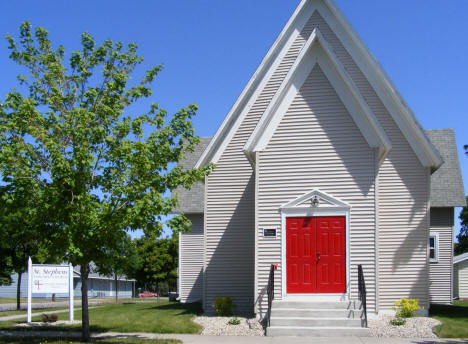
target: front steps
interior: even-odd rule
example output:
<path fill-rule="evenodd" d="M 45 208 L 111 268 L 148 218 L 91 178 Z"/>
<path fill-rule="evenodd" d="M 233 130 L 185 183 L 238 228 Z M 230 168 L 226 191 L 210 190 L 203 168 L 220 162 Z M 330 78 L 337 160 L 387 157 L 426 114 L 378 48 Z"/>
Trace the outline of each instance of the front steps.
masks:
<path fill-rule="evenodd" d="M 273 301 L 270 322 L 270 327 L 267 327 L 267 336 L 311 336 L 324 337 L 355 336 L 364 337 L 370 334 L 369 329 L 364 327 L 364 316 L 359 302 L 353 301 L 332 301 L 328 302 L 324 301 L 315 302 L 311 301 L 297 301 L 284 300 L 280 301 Z"/>

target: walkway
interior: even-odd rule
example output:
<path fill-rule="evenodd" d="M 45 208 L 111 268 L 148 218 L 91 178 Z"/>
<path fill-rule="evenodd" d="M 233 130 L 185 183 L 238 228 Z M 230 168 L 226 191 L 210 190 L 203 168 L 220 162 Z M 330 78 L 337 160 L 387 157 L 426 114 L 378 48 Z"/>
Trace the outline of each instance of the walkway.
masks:
<path fill-rule="evenodd" d="M 17 314 L 19 315 L 14 315 L 2 317 L 0 317 L 0 322 L 14 320 L 27 318 L 27 314 Z M 47 311 L 47 314 L 53 314 L 64 313 L 68 313 L 69 311 L 69 309 L 65 309 L 63 310 L 51 311 Z M 39 316 L 44 313 L 32 313 L 32 317 L 37 316 Z M 81 310 L 81 308 L 74 308 L 75 312 L 77 310 Z M 95 307 L 93 307 L 88 308 L 91 309 Z"/>
<path fill-rule="evenodd" d="M 158 338 L 167 339 L 178 339 L 187 344 L 217 344 L 221 343 L 226 344 L 282 344 L 286 343 L 291 344 L 334 344 L 338 343 L 355 344 L 404 344 L 463 343 L 468 343 L 468 340 L 434 339 L 415 339 L 393 338 L 355 337 L 265 337 L 217 336 L 188 335 L 180 334 L 160 334 L 138 333 L 110 333 L 94 334 L 91 336 L 97 338 L 110 337 L 114 338 L 123 337 L 131 337 L 145 339 L 154 339 Z M 0 336 L 13 336 L 58 337 L 71 337 L 78 338 L 82 335 L 77 332 L 31 331 L 0 331 Z"/>

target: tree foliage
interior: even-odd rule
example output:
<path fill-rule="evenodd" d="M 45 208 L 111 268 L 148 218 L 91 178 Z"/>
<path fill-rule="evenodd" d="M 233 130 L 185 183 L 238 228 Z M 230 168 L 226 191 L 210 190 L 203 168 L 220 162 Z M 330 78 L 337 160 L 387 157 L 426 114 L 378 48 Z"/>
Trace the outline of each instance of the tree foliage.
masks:
<path fill-rule="evenodd" d="M 178 256 L 178 235 L 176 234 L 169 238 L 158 238 L 153 235 L 145 235 L 138 239 L 136 241 L 138 252 L 142 263 L 136 275 L 137 279 L 139 285 L 152 287 L 157 290 L 161 282 L 168 282 L 177 278 Z"/>
<path fill-rule="evenodd" d="M 46 215 L 41 206 L 42 202 L 42 190 L 35 181 L 24 177 L 21 170 L 18 174 L 13 171 L 4 175 L 5 185 L 0 186 L 0 255 L 2 259 L 1 273 L 4 277 L 3 284 L 10 284 L 12 274 L 17 272 L 17 309 L 20 309 L 21 276 L 27 269 L 28 256 L 32 258 L 34 262 L 45 263 L 55 263 L 57 258 L 57 251 L 52 248 L 49 238 L 56 229 L 53 224 L 48 223 Z"/>
<path fill-rule="evenodd" d="M 147 113 L 130 113 L 129 106 L 141 99 L 152 95 L 150 84 L 162 69 L 160 65 L 148 70 L 140 81 L 129 81 L 136 68 L 144 59 L 137 55 L 137 46 L 133 43 L 126 45 L 108 40 L 98 45 L 89 33 L 81 34 L 81 50 L 73 51 L 67 59 L 64 46 L 53 47 L 46 30 L 40 27 L 33 29 L 27 21 L 20 26 L 18 39 L 7 35 L 11 59 L 27 71 L 29 75 L 19 75 L 20 90 L 9 91 L 0 107 L 0 166 L 5 182 L 8 175 L 20 174 L 40 187 L 43 195 L 41 205 L 48 216 L 48 222 L 59 228 L 50 238 L 72 265 L 81 265 L 82 289 L 82 319 L 83 339 L 89 340 L 89 325 L 87 295 L 87 280 L 90 262 L 100 260 L 114 247 L 120 244 L 128 230 L 142 229 L 157 236 L 162 230 L 161 218 L 172 210 L 177 202 L 164 194 L 180 185 L 188 188 L 207 174 L 213 166 L 188 171 L 173 166 L 199 142 L 190 121 L 198 107 L 193 103 L 170 116 L 154 102 Z M 188 221 L 179 215 L 169 225 L 185 225 Z"/>
<path fill-rule="evenodd" d="M 116 293 L 115 296 L 116 302 L 118 298 L 118 279 L 124 276 L 130 278 L 135 278 L 137 273 L 141 266 L 141 261 L 135 242 L 126 233 L 122 241 L 113 246 L 108 249 L 104 257 L 97 262 L 97 270 L 100 274 L 114 278 L 115 288 Z"/>

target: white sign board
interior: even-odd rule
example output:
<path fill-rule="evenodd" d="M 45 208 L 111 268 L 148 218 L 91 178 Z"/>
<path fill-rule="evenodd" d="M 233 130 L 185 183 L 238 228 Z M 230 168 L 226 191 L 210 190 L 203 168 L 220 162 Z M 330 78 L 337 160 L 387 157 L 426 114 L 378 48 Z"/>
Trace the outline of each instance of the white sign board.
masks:
<path fill-rule="evenodd" d="M 70 271 L 69 266 L 62 266 L 34 265 L 33 263 L 32 270 L 32 294 L 41 293 L 69 293 L 69 273 Z"/>
<path fill-rule="evenodd" d="M 31 324 L 32 314 L 32 295 L 44 293 L 47 294 L 64 293 L 68 293 L 69 299 L 69 321 L 73 323 L 74 317 L 74 304 L 73 281 L 73 268 L 71 264 L 67 266 L 61 265 L 33 265 L 30 256 L 28 262 L 28 286 L 27 309 L 27 322 Z"/>

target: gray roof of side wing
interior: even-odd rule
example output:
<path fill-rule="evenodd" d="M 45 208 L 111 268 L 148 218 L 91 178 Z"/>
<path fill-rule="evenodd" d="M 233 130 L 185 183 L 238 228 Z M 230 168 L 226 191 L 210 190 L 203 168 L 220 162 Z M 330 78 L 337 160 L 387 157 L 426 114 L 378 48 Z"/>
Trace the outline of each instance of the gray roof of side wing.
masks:
<path fill-rule="evenodd" d="M 189 190 L 179 186 L 173 193 L 177 194 L 179 206 L 173 211 L 174 213 L 199 214 L 204 212 L 204 191 L 205 187 L 204 182 L 198 182 Z M 192 169 L 212 139 L 211 137 L 202 137 L 199 144 L 195 148 L 193 153 L 187 153 L 185 159 L 179 163 L 184 169 Z"/>
<path fill-rule="evenodd" d="M 453 257 L 453 264 L 457 264 L 464 261 L 468 260 L 468 252 L 466 253 L 462 253 L 464 254 L 458 255 Z"/>
<path fill-rule="evenodd" d="M 109 276 L 101 275 L 98 271 L 97 273 L 97 268 L 94 262 L 90 262 L 90 271 L 88 277 L 88 279 L 95 279 L 110 280 L 114 280 L 114 276 Z M 78 265 L 73 267 L 74 273 L 74 277 L 80 277 L 81 275 L 80 270 L 80 266 Z M 119 275 L 118 277 L 118 281 L 129 281 L 133 282 L 137 280 L 134 279 L 130 279 L 128 278 L 124 275 Z"/>
<path fill-rule="evenodd" d="M 453 129 L 436 129 L 434 130 L 424 130 L 427 136 L 431 142 L 439 152 L 444 161 L 441 167 L 431 175 L 431 207 L 462 207 L 466 206 L 466 201 L 463 182 L 459 162 L 454 131 Z"/>
<path fill-rule="evenodd" d="M 431 175 L 431 207 L 461 207 L 466 206 L 466 199 L 464 193 L 464 187 L 459 162 L 454 132 L 453 129 L 437 129 L 433 130 L 424 130 L 430 141 L 439 152 L 445 163 Z M 179 206 L 173 213 L 200 214 L 204 212 L 204 183 L 200 182 L 195 185 L 190 190 L 180 187 L 174 191 L 178 194 Z M 208 145 L 211 140 L 211 137 L 200 138 L 200 144 L 196 147 L 194 152 L 187 155 L 181 164 L 184 168 L 193 168 L 197 161 Z"/>

